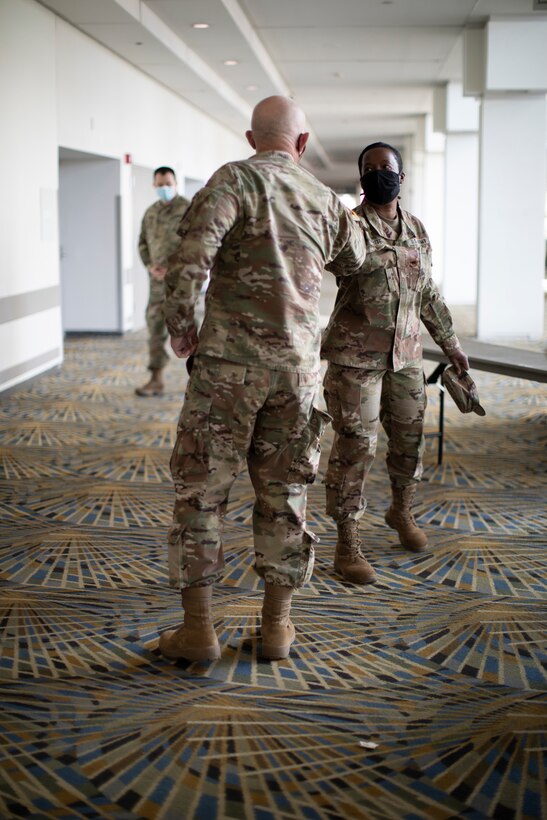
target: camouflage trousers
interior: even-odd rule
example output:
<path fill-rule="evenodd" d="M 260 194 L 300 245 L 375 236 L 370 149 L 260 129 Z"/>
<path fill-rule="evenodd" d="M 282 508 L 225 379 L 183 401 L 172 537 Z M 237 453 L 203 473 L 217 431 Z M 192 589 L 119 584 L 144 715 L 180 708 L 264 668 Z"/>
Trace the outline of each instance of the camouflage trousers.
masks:
<path fill-rule="evenodd" d="M 176 495 L 172 525 L 169 532 L 169 576 L 172 587 L 207 586 L 222 577 L 224 565 L 221 531 L 221 520 L 232 484 L 246 463 L 255 494 L 253 524 L 256 573 L 268 582 L 294 588 L 302 586 L 311 576 L 314 556 L 313 537 L 305 527 L 307 485 L 315 480 L 320 454 L 320 438 L 330 417 L 313 407 L 318 393 L 319 374 L 294 374 L 243 365 L 207 356 L 198 356 L 195 360 L 178 425 L 176 442 L 170 464 Z"/>
<path fill-rule="evenodd" d="M 146 320 L 148 332 L 149 358 L 148 368 L 151 370 L 158 370 L 164 368 L 169 358 L 165 348 L 165 344 L 168 337 L 168 332 L 163 313 L 164 287 L 164 283 L 150 277 L 150 292 L 149 299 L 146 310 Z"/>
<path fill-rule="evenodd" d="M 425 410 L 427 401 L 423 371 L 421 367 L 411 367 L 395 372 L 388 370 L 374 370 L 343 366 L 329 363 L 324 382 L 324 393 L 328 411 L 332 417 L 335 434 L 325 479 L 328 513 L 338 522 L 360 518 L 366 509 L 365 482 L 375 456 L 377 443 L 378 423 L 381 422 L 388 437 L 387 466 L 392 485 L 403 486 L 419 482 L 422 474 L 422 459 L 425 443 L 423 431 Z"/>

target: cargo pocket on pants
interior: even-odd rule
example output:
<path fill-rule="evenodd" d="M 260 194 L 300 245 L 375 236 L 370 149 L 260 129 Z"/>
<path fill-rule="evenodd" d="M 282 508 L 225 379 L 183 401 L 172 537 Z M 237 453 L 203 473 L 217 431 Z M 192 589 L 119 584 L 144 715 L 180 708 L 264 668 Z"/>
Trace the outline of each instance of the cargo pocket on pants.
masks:
<path fill-rule="evenodd" d="M 178 498 L 194 496 L 199 497 L 204 493 L 207 481 L 209 461 L 208 430 L 181 427 L 178 432 L 176 442 L 170 460 L 170 469 Z"/>
<path fill-rule="evenodd" d="M 309 484 L 314 482 L 319 464 L 321 450 L 320 445 L 321 438 L 328 423 L 332 420 L 330 415 L 314 407 L 308 424 L 302 432 L 299 440 L 295 447 L 293 458 L 289 470 L 288 479 L 289 483 Z"/>

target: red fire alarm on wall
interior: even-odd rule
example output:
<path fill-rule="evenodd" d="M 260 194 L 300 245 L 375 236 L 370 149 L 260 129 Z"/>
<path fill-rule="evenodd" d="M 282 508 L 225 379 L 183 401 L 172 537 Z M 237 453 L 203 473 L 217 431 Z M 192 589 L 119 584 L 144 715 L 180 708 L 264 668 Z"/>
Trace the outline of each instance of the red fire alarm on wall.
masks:
<path fill-rule="evenodd" d="M 124 153 L 124 163 L 127 164 L 132 164 L 132 156 L 130 153 L 126 153 L 125 155 Z"/>

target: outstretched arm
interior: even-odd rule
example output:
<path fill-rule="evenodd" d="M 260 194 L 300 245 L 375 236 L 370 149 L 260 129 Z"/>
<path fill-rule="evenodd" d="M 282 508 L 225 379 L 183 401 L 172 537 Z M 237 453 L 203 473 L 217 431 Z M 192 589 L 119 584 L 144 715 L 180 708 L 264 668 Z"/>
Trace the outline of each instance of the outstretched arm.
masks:
<path fill-rule="evenodd" d="M 382 269 L 401 267 L 418 268 L 420 263 L 419 253 L 416 249 L 399 246 L 383 245 L 373 245 L 367 232 L 366 222 L 357 215 L 353 215 L 353 218 L 358 220 L 358 224 L 363 234 L 366 247 L 366 256 L 357 269 L 346 261 L 347 250 L 343 251 L 324 267 L 337 276 L 350 275 L 356 273 L 367 274 Z"/>
<path fill-rule="evenodd" d="M 338 231 L 332 250 L 331 257 L 324 267 L 336 276 L 343 276 L 358 273 L 366 258 L 367 251 L 365 234 L 363 230 L 361 219 L 353 212 L 340 203 Z"/>

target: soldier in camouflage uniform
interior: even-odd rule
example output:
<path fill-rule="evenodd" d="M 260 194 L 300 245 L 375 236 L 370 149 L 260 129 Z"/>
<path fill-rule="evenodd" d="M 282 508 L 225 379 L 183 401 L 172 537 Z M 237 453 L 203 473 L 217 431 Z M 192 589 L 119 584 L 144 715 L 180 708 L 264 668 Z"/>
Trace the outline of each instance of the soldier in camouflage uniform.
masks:
<path fill-rule="evenodd" d="M 247 463 L 256 496 L 253 517 L 256 572 L 266 581 L 262 618 L 262 655 L 268 658 L 287 657 L 295 632 L 289 618 L 292 593 L 309 578 L 313 564 L 313 538 L 305 526 L 307 484 L 314 480 L 319 460 L 319 439 L 329 417 L 314 407 L 320 380 L 319 292 L 325 263 L 343 275 L 356 272 L 366 257 L 361 221 L 344 206 L 333 192 L 297 164 L 308 140 L 302 111 L 287 97 L 270 97 L 256 107 L 247 139 L 257 153 L 248 160 L 229 163 L 218 170 L 195 198 L 180 227 L 181 246 L 171 260 L 166 282 L 165 313 L 174 351 L 181 357 L 196 352 L 170 465 L 177 495 L 169 538 L 170 583 L 182 590 L 184 625 L 161 635 L 159 648 L 166 657 L 195 660 L 219 657 L 220 649 L 211 618 L 212 584 L 221 578 L 224 566 L 219 518 L 235 478 Z M 194 318 L 196 299 L 209 268 L 211 272 L 204 319 L 198 338 Z"/>
<path fill-rule="evenodd" d="M 149 299 L 146 311 L 146 319 L 149 338 L 149 367 L 151 378 L 144 386 L 136 389 L 136 394 L 143 397 L 161 395 L 164 389 L 162 372 L 168 359 L 165 346 L 168 334 L 163 313 L 164 287 L 164 278 L 167 271 L 167 259 L 178 246 L 180 241 L 177 232 L 181 219 L 189 205 L 189 201 L 177 194 L 175 173 L 171 168 L 163 166 L 154 170 L 153 183 L 159 200 L 148 208 L 143 217 L 139 241 L 139 253 L 142 261 L 149 271 Z"/>
<path fill-rule="evenodd" d="M 400 153 L 386 143 L 375 143 L 364 149 L 358 160 L 361 180 L 366 199 L 356 210 L 363 218 L 368 250 L 360 275 L 341 279 L 333 314 L 323 337 L 322 354 L 329 362 L 324 384 L 327 407 L 333 418 L 335 436 L 326 474 L 327 512 L 337 521 L 338 533 L 334 567 L 346 580 L 358 583 L 373 583 L 376 579 L 375 572 L 362 554 L 357 523 L 366 509 L 365 481 L 375 456 L 378 422 L 382 423 L 388 437 L 387 466 L 392 487 L 392 504 L 385 517 L 386 523 L 398 532 L 401 545 L 412 551 L 423 550 L 428 543 L 424 532 L 416 525 L 411 510 L 415 490 L 422 474 L 423 428 L 426 399 L 419 320 L 424 322 L 432 337 L 459 371 L 469 368 L 467 359 L 454 332 L 450 313 L 431 277 L 431 247 L 425 228 L 418 219 L 398 206 L 399 187 L 404 178 Z"/>

